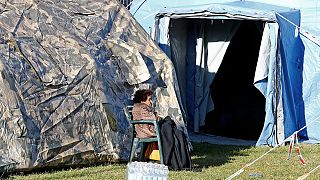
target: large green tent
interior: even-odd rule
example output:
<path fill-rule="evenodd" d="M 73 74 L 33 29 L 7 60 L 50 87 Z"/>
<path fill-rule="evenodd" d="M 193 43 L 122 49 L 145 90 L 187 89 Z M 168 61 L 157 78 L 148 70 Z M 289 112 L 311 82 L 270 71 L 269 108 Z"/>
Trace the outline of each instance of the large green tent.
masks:
<path fill-rule="evenodd" d="M 13 165 L 19 170 L 30 170 L 43 167 L 64 166 L 99 162 L 128 160 L 131 141 L 131 130 L 126 107 L 131 103 L 132 95 L 138 88 L 149 88 L 155 91 L 156 103 L 155 108 L 161 116 L 169 115 L 175 120 L 178 127 L 186 132 L 185 126 L 179 104 L 179 92 L 177 88 L 175 72 L 171 62 L 130 14 L 127 9 L 116 0 L 88 0 L 84 1 L 68 0 L 0 0 L 0 7 L 0 116 L 0 159 L 7 159 L 0 166 Z"/>

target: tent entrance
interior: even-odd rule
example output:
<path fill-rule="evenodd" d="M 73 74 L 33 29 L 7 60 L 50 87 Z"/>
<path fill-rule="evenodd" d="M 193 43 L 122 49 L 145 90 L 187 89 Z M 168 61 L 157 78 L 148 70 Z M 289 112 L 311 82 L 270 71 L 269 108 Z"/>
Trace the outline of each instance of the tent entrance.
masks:
<path fill-rule="evenodd" d="M 244 139 L 257 140 L 262 130 L 265 117 L 265 97 L 254 87 L 253 83 L 262 35 L 261 30 L 263 26 L 263 22 L 249 21 L 243 21 L 234 35 L 228 47 L 221 64 L 210 87 L 211 95 L 214 105 L 214 110 L 208 113 L 205 121 L 204 132 L 216 135 Z"/>
<path fill-rule="evenodd" d="M 244 139 L 257 140 L 262 130 L 265 117 L 265 98 L 253 85 L 254 76 L 261 42 L 264 21 L 220 19 L 215 20 L 209 19 L 202 19 L 182 18 L 180 19 L 170 19 L 169 31 L 170 37 L 170 49 L 168 52 L 168 45 L 160 44 L 161 48 L 170 56 L 176 71 L 182 99 L 182 104 L 186 113 L 187 118 L 188 129 L 197 132 L 201 131 L 211 134 Z"/>

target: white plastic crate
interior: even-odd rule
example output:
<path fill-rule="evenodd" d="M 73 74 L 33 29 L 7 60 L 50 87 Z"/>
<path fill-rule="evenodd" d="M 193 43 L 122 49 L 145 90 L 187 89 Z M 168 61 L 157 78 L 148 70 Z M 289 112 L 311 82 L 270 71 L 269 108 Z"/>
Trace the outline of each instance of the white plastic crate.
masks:
<path fill-rule="evenodd" d="M 168 180 L 168 175 L 169 171 L 167 166 L 160 164 L 144 162 L 138 162 L 134 161 L 136 162 L 130 162 L 127 164 L 126 175 L 125 179 L 128 180 Z"/>

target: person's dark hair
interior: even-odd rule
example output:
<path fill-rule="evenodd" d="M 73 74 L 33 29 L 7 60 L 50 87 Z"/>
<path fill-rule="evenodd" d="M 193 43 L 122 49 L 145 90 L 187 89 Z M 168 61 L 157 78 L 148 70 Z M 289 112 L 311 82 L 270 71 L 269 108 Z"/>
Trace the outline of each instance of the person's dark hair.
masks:
<path fill-rule="evenodd" d="M 147 89 L 142 89 L 144 90 L 140 90 L 136 91 L 136 92 L 133 99 L 133 103 L 141 103 L 142 101 L 146 101 L 148 96 L 150 96 L 154 93 L 152 91 Z"/>

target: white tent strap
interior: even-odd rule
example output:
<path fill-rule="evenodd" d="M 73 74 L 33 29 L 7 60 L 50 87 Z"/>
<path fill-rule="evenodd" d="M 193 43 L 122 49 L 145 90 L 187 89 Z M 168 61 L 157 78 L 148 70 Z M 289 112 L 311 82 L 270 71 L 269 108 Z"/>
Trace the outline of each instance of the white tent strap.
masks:
<path fill-rule="evenodd" d="M 228 177 L 226 180 L 230 180 L 239 175 L 243 172 L 244 172 L 244 169 L 250 166 L 263 157 L 272 151 L 276 148 L 282 145 L 283 143 L 292 138 L 294 138 L 294 137 L 297 133 L 301 131 L 307 127 L 311 124 L 317 121 L 318 121 L 320 116 L 319 115 L 316 119 L 310 122 L 306 125 L 297 131 L 296 131 L 287 138 L 281 143 L 272 148 L 262 155 L 250 163 L 245 165 L 244 167 L 239 170 L 235 173 Z"/>
<path fill-rule="evenodd" d="M 309 172 L 305 174 L 304 175 L 299 177 L 297 180 L 304 180 L 305 179 L 312 173 L 320 167 L 320 165 L 319 165 L 313 169 Z"/>
<path fill-rule="evenodd" d="M 294 26 L 299 29 L 299 33 L 314 43 L 319 46 L 320 46 L 320 40 L 317 39 L 316 36 L 315 36 L 308 32 L 303 29 L 292 22 L 280 14 L 276 12 L 275 12 L 276 14 L 288 22 Z"/>
<path fill-rule="evenodd" d="M 320 117 L 319 115 L 317 118 L 316 118 L 312 121 L 311 121 L 303 127 L 301 128 L 297 131 L 292 134 L 293 136 L 296 132 L 297 133 L 301 131 L 306 128 L 311 124 L 318 121 Z M 291 136 L 290 135 L 290 137 L 291 137 Z M 288 139 L 288 138 L 287 137 L 287 139 Z"/>
<path fill-rule="evenodd" d="M 149 14 L 149 15 L 146 16 L 141 19 L 138 20 L 138 22 L 140 22 L 150 17 L 151 16 L 152 16 L 158 13 L 160 11 L 156 10 L 158 11 L 154 11 L 154 12 Z"/>
<path fill-rule="evenodd" d="M 279 146 L 276 146 L 272 148 L 262 155 L 250 163 L 245 165 L 244 167 L 239 170 L 238 171 L 227 178 L 226 179 L 226 180 L 230 180 L 239 175 L 243 172 L 244 172 L 244 169 L 250 166 L 255 163 L 255 162 L 259 160 L 266 155 L 272 151 Z"/>
<path fill-rule="evenodd" d="M 132 4 L 134 0 L 132 0 L 126 7 L 128 10 L 128 7 Z M 140 1 L 139 5 L 141 3 Z"/>

